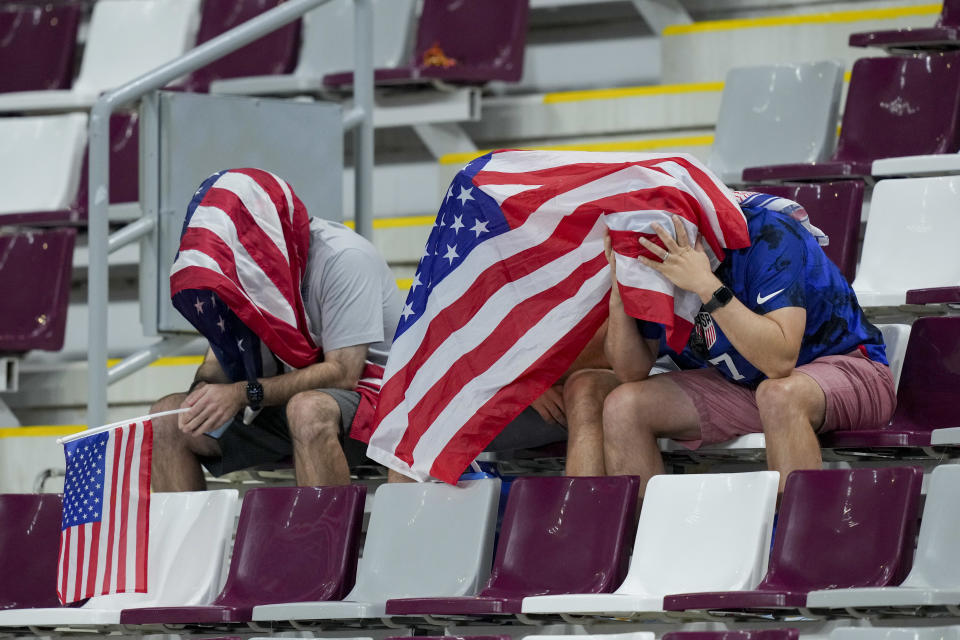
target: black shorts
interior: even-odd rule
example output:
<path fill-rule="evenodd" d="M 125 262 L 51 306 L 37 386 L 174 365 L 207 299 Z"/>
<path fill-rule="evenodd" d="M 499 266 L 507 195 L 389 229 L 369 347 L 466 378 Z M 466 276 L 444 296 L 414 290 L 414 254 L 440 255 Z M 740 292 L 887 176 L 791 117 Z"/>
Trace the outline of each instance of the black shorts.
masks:
<path fill-rule="evenodd" d="M 221 452 L 219 457 L 200 457 L 200 462 L 213 476 L 218 477 L 231 472 L 261 466 L 292 463 L 293 447 L 284 407 L 263 407 L 251 424 L 244 424 L 240 413 L 218 439 Z M 352 466 L 366 462 L 366 445 L 349 437 L 349 433 L 360 399 L 360 394 L 354 391 L 338 389 L 319 389 L 336 400 L 341 412 L 340 438 L 348 463 Z"/>

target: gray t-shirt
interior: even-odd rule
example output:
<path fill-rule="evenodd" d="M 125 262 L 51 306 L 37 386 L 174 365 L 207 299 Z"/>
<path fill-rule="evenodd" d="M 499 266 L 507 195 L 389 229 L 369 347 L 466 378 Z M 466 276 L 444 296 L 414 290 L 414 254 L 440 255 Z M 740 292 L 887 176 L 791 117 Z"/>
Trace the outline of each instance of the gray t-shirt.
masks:
<path fill-rule="evenodd" d="M 403 302 L 392 273 L 383 258 L 370 242 L 342 224 L 318 218 L 311 218 L 310 225 L 311 240 L 306 272 L 301 289 L 310 331 L 315 342 L 326 351 L 369 343 L 367 361 L 384 367 L 399 320 Z"/>

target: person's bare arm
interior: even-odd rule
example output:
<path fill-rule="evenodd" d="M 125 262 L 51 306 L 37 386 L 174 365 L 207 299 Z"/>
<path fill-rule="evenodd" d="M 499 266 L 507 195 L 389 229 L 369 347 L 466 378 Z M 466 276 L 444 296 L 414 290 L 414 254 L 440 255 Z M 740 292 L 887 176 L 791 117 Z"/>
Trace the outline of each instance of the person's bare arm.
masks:
<path fill-rule="evenodd" d="M 658 341 L 645 339 L 640 332 L 636 319 L 625 313 L 616 278 L 616 265 L 610 237 L 606 235 L 604 248 L 611 270 L 611 292 L 609 306 L 609 315 L 604 346 L 606 359 L 619 380 L 626 382 L 644 380 L 649 374 L 655 361 L 659 348 Z"/>
<path fill-rule="evenodd" d="M 796 364 L 805 328 L 806 310 L 799 307 L 785 307 L 763 315 L 756 314 L 735 298 L 726 305 L 711 314 L 733 346 L 744 358 L 769 378 L 789 377 Z M 681 221 L 675 216 L 676 241 L 661 225 L 654 224 L 654 228 L 666 247 L 666 251 L 644 238 L 639 239 L 643 246 L 662 259 L 657 261 L 640 256 L 638 260 L 662 274 L 677 286 L 697 294 L 703 303 L 711 300 L 714 291 L 724 285 L 713 273 L 700 239 L 691 247 Z"/>
<path fill-rule="evenodd" d="M 200 385 L 198 383 L 228 383 L 231 381 L 223 370 L 212 349 L 208 348 L 203 361 L 196 371 L 194 379 L 193 388 Z"/>
<path fill-rule="evenodd" d="M 313 389 L 328 388 L 354 389 L 360 378 L 365 364 L 368 345 L 357 345 L 325 352 L 323 361 L 298 370 L 259 380 L 264 389 L 264 406 L 282 406 L 296 393 Z M 180 429 L 186 433 L 198 435 L 211 431 L 223 425 L 246 405 L 246 381 L 233 383 L 200 385 L 186 397 L 183 405 L 191 410 L 180 415 Z"/>

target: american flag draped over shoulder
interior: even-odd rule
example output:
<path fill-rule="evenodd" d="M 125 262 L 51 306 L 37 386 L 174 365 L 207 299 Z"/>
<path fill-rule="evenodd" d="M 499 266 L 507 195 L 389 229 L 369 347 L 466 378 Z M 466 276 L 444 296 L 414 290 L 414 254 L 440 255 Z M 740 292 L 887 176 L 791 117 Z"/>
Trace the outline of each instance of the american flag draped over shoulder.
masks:
<path fill-rule="evenodd" d="M 606 318 L 610 277 L 601 239 L 609 226 L 618 262 L 618 277 L 627 312 L 633 316 L 666 324 L 671 344 L 686 344 L 698 306 L 637 260 L 639 233 L 659 243 L 650 226 L 655 221 L 672 230 L 671 213 L 682 216 L 690 238 L 702 233 L 714 264 L 723 257 L 723 249 L 749 246 L 746 220 L 727 189 L 696 160 L 686 155 L 526 151 L 498 151 L 472 161 L 454 179 L 444 199 L 415 276 L 389 357 L 367 456 L 420 480 L 431 476 L 451 483 L 501 429 L 563 374 Z"/>
<path fill-rule="evenodd" d="M 322 351 L 311 338 L 301 292 L 309 251 L 310 234 L 308 213 L 289 185 L 274 174 L 258 169 L 234 169 L 215 173 L 201 185 L 189 205 L 183 227 L 180 248 L 171 270 L 170 281 L 173 304 L 209 341 L 221 365 L 233 380 L 254 380 L 263 374 L 260 340 L 283 362 L 294 368 L 301 368 L 322 359 Z"/>
<path fill-rule="evenodd" d="M 148 419 L 73 440 L 65 443 L 66 470 L 58 576 L 58 595 L 64 604 L 99 595 L 114 593 L 145 593 L 147 589 L 147 559 L 149 524 L 150 474 L 152 455 L 152 424 Z"/>

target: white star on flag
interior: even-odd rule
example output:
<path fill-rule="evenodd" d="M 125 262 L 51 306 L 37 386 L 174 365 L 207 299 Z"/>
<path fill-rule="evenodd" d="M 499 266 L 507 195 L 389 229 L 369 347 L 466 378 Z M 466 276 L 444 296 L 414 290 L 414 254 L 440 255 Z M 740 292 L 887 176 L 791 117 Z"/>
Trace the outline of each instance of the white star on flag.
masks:
<path fill-rule="evenodd" d="M 463 215 L 458 215 L 460 216 L 455 216 L 454 222 L 451 226 L 451 229 L 457 234 L 461 228 L 465 228 L 462 222 Z"/>
<path fill-rule="evenodd" d="M 202 302 L 198 297 L 194 306 L 197 310 L 198 315 L 203 313 L 203 305 L 206 303 Z"/>
<path fill-rule="evenodd" d="M 488 232 L 487 226 L 488 222 L 477 219 L 474 225 L 470 230 L 476 232 L 476 237 L 478 238 L 480 234 Z"/>
<path fill-rule="evenodd" d="M 456 251 L 456 245 L 447 245 L 447 252 L 443 257 L 449 260 L 451 265 L 454 260 L 459 257 Z"/>
<path fill-rule="evenodd" d="M 472 200 L 475 198 L 471 194 L 473 187 L 465 189 L 461 185 L 461 190 L 460 195 L 456 197 L 461 201 L 462 205 L 465 205 L 467 200 Z"/>
<path fill-rule="evenodd" d="M 410 315 L 414 315 L 415 313 L 412 307 L 412 303 L 405 304 L 401 314 L 405 321 Z"/>

